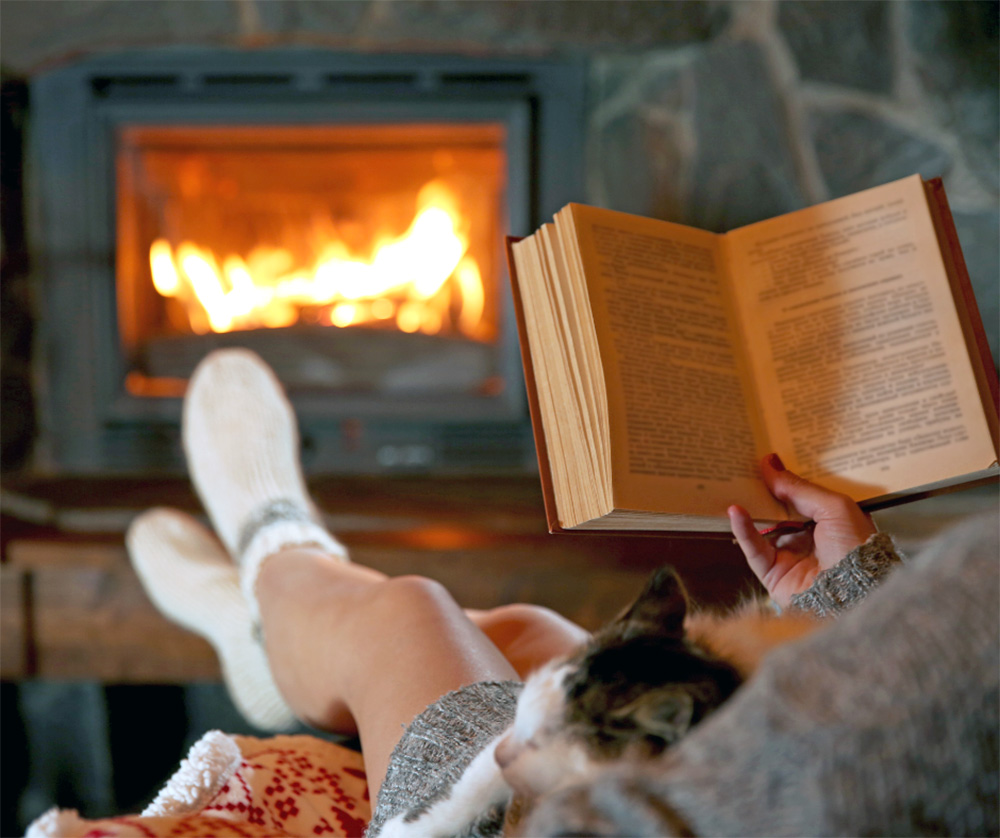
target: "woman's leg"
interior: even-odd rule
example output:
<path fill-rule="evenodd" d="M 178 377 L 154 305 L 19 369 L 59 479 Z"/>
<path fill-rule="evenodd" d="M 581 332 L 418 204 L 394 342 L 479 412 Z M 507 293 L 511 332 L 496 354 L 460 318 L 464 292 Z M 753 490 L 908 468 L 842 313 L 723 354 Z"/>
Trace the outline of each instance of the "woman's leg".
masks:
<path fill-rule="evenodd" d="M 391 751 L 406 724 L 432 702 L 456 688 L 480 680 L 516 679 L 516 670 L 438 584 L 409 576 L 391 580 L 372 570 L 351 565 L 343 546 L 324 529 L 302 479 L 295 416 L 273 372 L 255 355 L 245 350 L 222 350 L 207 356 L 192 376 L 184 404 L 183 437 L 191 478 L 227 551 L 238 560 L 240 578 L 250 614 L 261 623 L 271 673 L 283 696 L 298 716 L 321 727 L 345 729 L 354 721 L 361 738 L 373 791 L 379 787 Z"/>
<path fill-rule="evenodd" d="M 570 651 L 588 638 L 585 631 L 548 610 L 529 606 L 509 606 L 468 616 L 439 583 L 417 576 L 391 578 L 356 564 L 333 563 L 317 549 L 291 548 L 263 563 L 256 587 L 268 660 L 276 683 L 298 718 L 326 730 L 357 731 L 362 744 L 369 781 L 374 791 L 380 786 L 390 754 L 406 724 L 445 693 L 478 681 L 514 680 L 552 658 Z"/>
<path fill-rule="evenodd" d="M 488 610 L 478 610 L 466 609 L 466 615 L 497 647 L 523 680 L 533 671 L 551 660 L 570 654 L 590 640 L 590 633 L 552 610 L 536 605 L 519 603 L 502 606 Z"/>
<path fill-rule="evenodd" d="M 268 660 L 277 685 L 298 717 L 324 729 L 347 730 L 356 727 L 362 746 L 370 788 L 375 795 L 384 777 L 390 754 L 403 730 L 416 715 L 447 692 L 481 680 L 515 680 L 518 673 L 438 583 L 415 576 L 386 579 L 377 573 L 353 564 L 335 563 L 318 550 L 293 547 L 272 557 L 262 564 L 256 587 Z"/>
<path fill-rule="evenodd" d="M 263 564 L 257 586 L 271 661 L 254 637 L 249 609 L 241 593 L 237 569 L 216 538 L 190 515 L 163 508 L 147 511 L 130 525 L 127 542 L 133 564 L 152 600 L 165 615 L 209 640 L 218 652 L 226 685 L 237 707 L 247 720 L 266 730 L 285 730 L 299 717 L 327 730 L 351 734 L 359 732 L 353 713 L 370 707 L 379 717 L 406 716 L 467 678 L 511 676 L 509 666 L 499 671 L 445 672 L 440 661 L 452 666 L 462 660 L 445 649 L 456 643 L 465 654 L 477 647 L 475 662 L 482 671 L 499 651 L 520 677 L 555 656 L 564 654 L 586 639 L 587 633 L 547 609 L 526 605 L 510 605 L 486 611 L 464 611 L 496 649 L 482 648 L 483 638 L 458 615 L 457 607 L 435 583 L 409 576 L 390 583 L 384 574 L 356 565 L 333 561 L 331 556 L 311 548 L 282 551 Z M 382 699 L 347 698 L 365 690 L 351 687 L 359 672 L 372 676 L 374 691 L 395 690 L 397 663 L 377 667 L 366 647 L 381 644 L 394 635 L 418 646 L 419 653 L 431 649 L 430 665 L 397 643 L 394 650 L 419 669 L 416 677 L 407 676 L 406 685 L 418 693 L 391 706 Z M 380 729 L 399 734 L 402 722 L 365 719 L 363 736 L 370 770 L 391 747 L 391 741 L 378 742 Z M 424 676 L 429 672 L 448 681 L 437 686 Z M 339 628 L 326 628 L 339 614 Z"/>

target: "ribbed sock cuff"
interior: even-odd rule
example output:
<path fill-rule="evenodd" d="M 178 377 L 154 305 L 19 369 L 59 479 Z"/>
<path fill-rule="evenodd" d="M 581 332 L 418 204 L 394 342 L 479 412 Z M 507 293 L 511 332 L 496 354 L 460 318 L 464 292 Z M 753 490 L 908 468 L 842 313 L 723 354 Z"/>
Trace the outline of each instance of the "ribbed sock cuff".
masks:
<path fill-rule="evenodd" d="M 260 616 L 256 593 L 256 583 L 263 561 L 283 549 L 295 546 L 315 546 L 342 560 L 347 560 L 347 549 L 323 527 L 309 518 L 308 514 L 299 509 L 293 519 L 270 515 L 254 517 L 260 521 L 246 540 L 239 558 L 241 586 L 255 623 L 260 624 Z"/>

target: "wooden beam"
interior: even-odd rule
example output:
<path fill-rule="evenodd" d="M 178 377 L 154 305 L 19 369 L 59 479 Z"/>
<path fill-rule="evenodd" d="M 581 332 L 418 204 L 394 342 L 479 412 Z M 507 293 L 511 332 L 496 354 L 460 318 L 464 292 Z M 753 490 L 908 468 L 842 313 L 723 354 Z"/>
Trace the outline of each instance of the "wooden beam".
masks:
<path fill-rule="evenodd" d="M 28 593 L 26 586 L 29 582 L 28 574 L 20 568 L 3 565 L 0 569 L 0 678 L 7 680 L 14 680 L 26 677 L 28 673 L 28 652 L 29 632 L 25 599 Z"/>
<path fill-rule="evenodd" d="M 35 644 L 37 651 L 36 675 L 43 678 L 62 679 L 95 679 L 107 682 L 166 683 L 219 679 L 220 673 L 214 652 L 207 642 L 166 620 L 149 601 L 132 569 L 124 560 L 124 550 L 117 548 L 119 561 L 102 566 L 53 566 L 34 569 Z"/>

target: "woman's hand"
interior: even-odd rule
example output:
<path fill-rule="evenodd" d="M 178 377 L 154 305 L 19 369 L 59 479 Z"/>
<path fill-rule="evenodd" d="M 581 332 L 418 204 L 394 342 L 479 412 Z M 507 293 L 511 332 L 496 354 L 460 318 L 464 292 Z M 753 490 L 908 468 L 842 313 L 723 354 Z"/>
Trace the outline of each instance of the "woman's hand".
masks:
<path fill-rule="evenodd" d="M 865 542 L 877 529 L 869 516 L 849 497 L 823 488 L 787 471 L 776 453 L 764 458 L 761 468 L 763 479 L 774 496 L 811 520 L 811 526 L 782 534 L 780 529 L 767 536 L 757 531 L 749 514 L 740 506 L 731 506 L 728 510 L 732 530 L 752 570 L 766 588 L 772 599 L 782 607 L 787 607 L 793 595 L 807 590 L 819 572 L 834 566 L 851 550 Z"/>

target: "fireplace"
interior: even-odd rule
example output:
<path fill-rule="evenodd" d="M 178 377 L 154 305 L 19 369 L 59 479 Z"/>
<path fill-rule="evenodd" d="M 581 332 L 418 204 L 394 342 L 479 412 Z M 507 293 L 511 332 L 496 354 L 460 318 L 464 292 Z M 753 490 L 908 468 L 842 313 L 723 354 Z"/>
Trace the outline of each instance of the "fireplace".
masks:
<path fill-rule="evenodd" d="M 38 203 L 36 234 L 45 258 L 40 325 L 42 334 L 40 463 L 64 473 L 169 471 L 180 467 L 179 404 L 192 368 L 211 348 L 246 345 L 266 359 L 284 382 L 301 420 L 306 469 L 327 472 L 524 470 L 534 462 L 502 246 L 504 234 L 528 231 L 567 201 L 581 198 L 582 75 L 580 65 L 543 61 L 499 61 L 458 57 L 344 56 L 312 51 L 247 52 L 210 50 L 121 55 L 97 59 L 42 75 L 32 86 L 32 147 Z"/>

